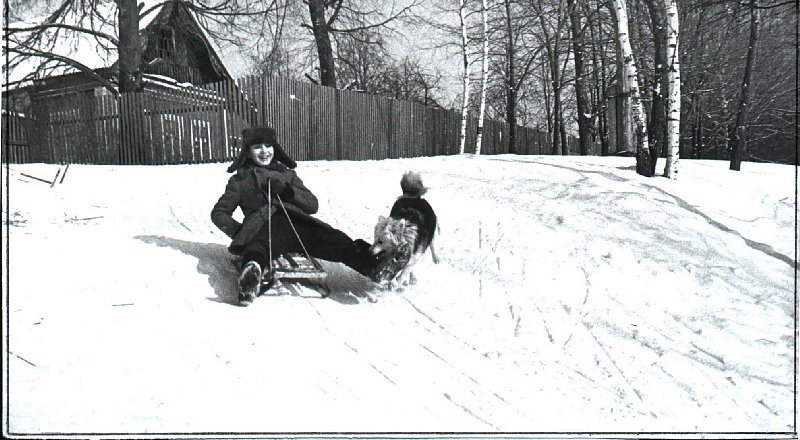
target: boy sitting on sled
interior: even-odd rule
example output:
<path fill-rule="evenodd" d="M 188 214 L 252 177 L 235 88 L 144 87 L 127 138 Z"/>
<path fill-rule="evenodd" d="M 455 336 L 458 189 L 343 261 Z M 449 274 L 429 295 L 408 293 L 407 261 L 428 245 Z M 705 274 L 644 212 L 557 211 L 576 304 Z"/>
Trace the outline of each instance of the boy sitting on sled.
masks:
<path fill-rule="evenodd" d="M 228 251 L 241 257 L 244 264 L 238 279 L 238 296 L 241 303 L 247 306 L 259 293 L 263 277 L 269 279 L 270 273 L 261 273 L 271 270 L 271 257 L 276 258 L 290 252 L 306 252 L 313 257 L 345 264 L 365 276 L 372 278 L 379 261 L 369 252 L 370 244 L 360 239 L 353 240 L 345 233 L 313 217 L 318 209 L 318 201 L 315 195 L 307 188 L 294 170 L 296 163 L 289 157 L 278 143 L 275 130 L 268 127 L 253 127 L 242 130 L 243 145 L 239 154 L 227 171 L 235 174 L 229 179 L 224 192 L 211 210 L 211 221 L 232 240 Z M 244 214 L 244 221 L 240 223 L 231 216 L 238 206 Z M 281 201 L 286 210 L 279 208 Z M 271 217 L 271 228 L 267 223 Z M 273 202 L 269 203 L 270 194 Z"/>

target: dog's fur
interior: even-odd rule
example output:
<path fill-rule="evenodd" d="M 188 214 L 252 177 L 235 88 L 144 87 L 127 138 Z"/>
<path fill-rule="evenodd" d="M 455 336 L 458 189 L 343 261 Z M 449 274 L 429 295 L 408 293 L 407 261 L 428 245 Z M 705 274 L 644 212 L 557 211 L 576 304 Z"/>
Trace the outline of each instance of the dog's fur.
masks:
<path fill-rule="evenodd" d="M 396 275 L 389 281 L 390 285 L 408 285 L 416 282 L 413 272 L 413 268 L 422 258 L 430 247 L 434 263 L 438 261 L 432 246 L 437 224 L 436 216 L 430 204 L 421 197 L 427 192 L 418 173 L 410 171 L 404 174 L 400 183 L 403 194 L 395 202 L 388 217 L 381 216 L 375 228 L 375 238 L 370 250 L 372 254 L 380 257 L 379 271 L 387 270 L 391 273 L 396 271 Z M 411 255 L 407 261 L 396 252 L 401 248 L 411 248 Z"/>

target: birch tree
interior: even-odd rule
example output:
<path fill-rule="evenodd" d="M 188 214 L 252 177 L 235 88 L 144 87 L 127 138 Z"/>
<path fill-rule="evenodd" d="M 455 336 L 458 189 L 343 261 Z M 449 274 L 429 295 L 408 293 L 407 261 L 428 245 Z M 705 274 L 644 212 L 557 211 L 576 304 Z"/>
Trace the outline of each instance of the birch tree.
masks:
<path fill-rule="evenodd" d="M 475 155 L 481 155 L 483 126 L 486 110 L 486 98 L 489 70 L 488 72 L 489 54 L 489 43 L 488 20 L 487 0 L 482 0 L 483 41 L 482 77 L 480 95 L 480 106 L 478 118 L 478 124 L 476 146 Z"/>
<path fill-rule="evenodd" d="M 679 46 L 679 18 L 676 0 L 666 0 L 667 30 L 667 71 L 668 78 L 667 101 L 667 122 L 666 141 L 667 155 L 664 176 L 676 180 L 678 173 L 678 163 L 680 152 L 681 96 L 681 84 Z"/>
<path fill-rule="evenodd" d="M 461 115 L 460 145 L 459 149 L 460 155 L 465 153 L 467 122 L 469 104 L 470 82 L 470 73 L 468 53 L 468 39 L 466 17 L 466 0 L 459 0 L 459 12 L 461 32 L 461 41 L 463 68 L 462 75 L 462 92 Z"/>
<path fill-rule="evenodd" d="M 614 0 L 614 8 L 617 20 L 617 32 L 623 65 L 623 78 L 631 93 L 631 112 L 634 125 L 634 136 L 636 144 L 636 170 L 638 174 L 651 177 L 652 173 L 651 161 L 655 161 L 656 157 L 652 156 L 649 146 L 646 125 L 646 117 L 641 98 L 638 80 L 638 74 L 629 37 L 627 7 L 625 0 Z"/>

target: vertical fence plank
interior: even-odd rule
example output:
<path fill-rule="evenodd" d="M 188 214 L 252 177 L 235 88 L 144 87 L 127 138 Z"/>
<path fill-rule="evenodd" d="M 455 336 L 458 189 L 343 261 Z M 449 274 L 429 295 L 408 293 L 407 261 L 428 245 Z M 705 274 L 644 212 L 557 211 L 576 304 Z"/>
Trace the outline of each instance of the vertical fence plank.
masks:
<path fill-rule="evenodd" d="M 126 94 L 120 95 L 119 106 L 120 140 L 119 156 L 118 163 L 123 164 L 129 164 L 128 157 L 128 146 L 129 142 L 126 140 L 129 138 L 128 127 L 129 127 L 128 120 L 130 113 L 128 109 L 130 95 Z"/>

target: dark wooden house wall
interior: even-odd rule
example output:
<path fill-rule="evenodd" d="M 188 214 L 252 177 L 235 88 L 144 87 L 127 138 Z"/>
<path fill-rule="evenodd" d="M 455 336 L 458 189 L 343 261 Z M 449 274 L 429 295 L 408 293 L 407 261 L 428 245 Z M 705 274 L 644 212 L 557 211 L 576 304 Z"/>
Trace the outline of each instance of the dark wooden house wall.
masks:
<path fill-rule="evenodd" d="M 166 5 L 159 15 L 147 28 L 145 32 L 146 44 L 142 57 L 146 73 L 158 74 L 171 77 L 181 82 L 187 82 L 198 85 L 228 79 L 223 68 L 215 63 L 209 48 L 203 38 L 201 29 L 184 8 L 171 5 Z M 170 47 L 166 54 L 161 48 L 162 40 L 169 40 Z M 165 39 L 165 35 L 170 37 Z"/>

